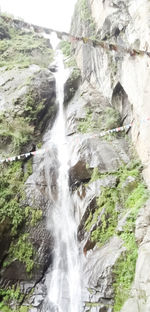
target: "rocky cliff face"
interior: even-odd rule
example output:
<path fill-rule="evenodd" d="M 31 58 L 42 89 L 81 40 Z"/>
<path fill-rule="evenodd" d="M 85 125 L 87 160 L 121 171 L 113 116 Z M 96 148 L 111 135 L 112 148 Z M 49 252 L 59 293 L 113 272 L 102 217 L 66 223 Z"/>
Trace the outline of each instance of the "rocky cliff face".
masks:
<path fill-rule="evenodd" d="M 82 92 L 80 92 L 82 107 L 85 99 L 88 108 L 92 111 L 91 118 L 94 124 L 93 129 L 88 130 L 96 132 L 95 119 L 99 115 L 99 127 L 103 126 L 102 130 L 107 129 L 107 121 L 112 119 L 106 114 L 106 121 L 103 114 L 109 106 L 120 114 L 120 121 L 116 121 L 119 126 L 133 121 L 133 125 L 128 134 L 126 132 L 125 138 L 116 138 L 120 148 L 123 141 L 123 151 L 117 151 L 117 163 L 119 168 L 119 157 L 122 164 L 128 163 L 127 167 L 130 171 L 129 152 L 129 144 L 127 150 L 124 146 L 128 135 L 131 139 L 143 165 L 142 173 L 149 188 L 150 183 L 149 166 L 149 110 L 149 95 L 148 88 L 150 59 L 148 55 L 142 53 L 138 55 L 133 53 L 127 53 L 120 47 L 149 51 L 149 1 L 114 1 L 90 0 L 88 1 L 78 1 L 72 23 L 71 33 L 77 36 L 85 37 L 84 41 L 74 41 L 73 46 L 77 62 L 82 74 Z M 86 282 L 89 288 L 89 294 L 86 298 L 88 309 L 92 311 L 149 311 L 149 305 L 147 265 L 149 257 L 149 240 L 147 234 L 149 230 L 149 201 L 137 214 L 133 222 L 134 226 L 126 231 L 132 212 L 126 209 L 130 200 L 126 196 L 119 201 L 124 207 L 122 213 L 120 208 L 116 222 L 117 226 L 114 234 L 119 234 L 117 240 L 113 235 L 110 223 L 114 213 L 103 215 L 105 204 L 97 201 L 99 212 L 95 212 L 95 206 L 94 197 L 100 196 L 96 192 L 97 188 L 92 178 L 92 183 L 81 187 L 74 193 L 75 200 L 79 195 L 83 210 L 79 212 L 80 219 L 79 232 L 79 238 L 86 254 L 87 261 L 85 267 Z M 80 163 L 84 161 L 88 164 L 88 168 L 97 167 L 99 173 L 107 172 L 107 177 L 112 171 L 119 172 L 115 165 L 115 151 L 114 138 L 111 138 L 111 142 L 97 142 L 93 135 L 93 138 L 86 138 L 82 144 L 82 156 L 81 147 L 76 150 L 76 154 L 80 155 Z M 122 185 L 121 194 L 127 188 L 130 193 L 132 189 L 131 197 L 138 188 L 137 179 L 128 173 Z M 138 245 L 138 259 L 131 256 L 132 270 L 128 262 L 127 252 L 131 248 L 135 253 L 135 245 L 131 247 L 127 242 L 125 236 L 130 240 L 135 230 L 135 238 Z M 121 48 L 109 50 L 101 46 L 95 45 L 91 42 L 86 41 L 86 37 L 116 45 Z M 117 190 L 118 180 L 114 186 L 108 184 L 113 182 L 105 178 L 103 186 Z M 135 277 L 130 296 L 128 287 L 133 280 L 132 271 L 136 261 L 136 268 Z M 99 251 L 95 246 L 93 250 L 94 241 L 101 245 Z M 109 240 L 103 241 L 103 234 L 111 237 Z M 73 175 L 75 166 L 77 166 L 77 155 L 73 164 Z M 85 118 L 89 124 L 88 114 L 84 117 L 79 113 L 81 117 Z M 92 107 L 92 102 L 97 103 L 96 109 Z M 95 93 L 100 96 L 94 100 Z M 122 178 L 118 177 L 120 186 Z M 83 178 L 76 176 L 77 181 Z M 95 232 L 98 227 L 100 234 Z M 128 206 L 133 209 L 131 202 Z M 97 154 L 100 159 L 95 160 Z M 117 207 L 115 203 L 115 211 L 118 211 Z M 114 126 L 109 124 L 108 129 Z M 132 297 L 126 301 L 127 296 Z M 81 120 L 80 130 L 83 125 Z M 120 239 L 127 243 L 121 243 Z"/>
<path fill-rule="evenodd" d="M 82 299 L 82 311 L 101 312 L 149 311 L 149 246 L 150 212 L 149 193 L 145 184 L 150 187 L 150 174 L 149 159 L 150 145 L 148 136 L 150 127 L 148 98 L 149 94 L 148 87 L 150 58 L 145 54 L 129 54 L 123 49 L 109 50 L 85 40 L 74 40 L 72 44 L 62 42 L 61 47 L 66 58 L 65 65 L 71 67 L 70 76 L 65 85 L 65 99 L 67 143 L 70 149 L 70 159 L 69 182 L 74 205 L 75 216 L 78 227 L 78 236 L 81 261 Z M 28 158 L 16 163 L 3 163 L 0 178 L 1 186 L 0 193 L 1 197 L 0 204 L 1 221 L 0 226 L 1 300 L 0 307 L 2 311 L 33 312 L 47 312 L 46 293 L 47 273 L 52 263 L 53 247 L 53 238 L 46 225 L 46 220 L 51 208 L 46 176 L 50 176 L 53 183 L 53 198 L 57 197 L 57 167 L 55 158 L 48 154 L 49 166 L 45 165 L 44 155 L 38 155 L 32 160 Z M 3 18 L 0 22 L 0 51 L 4 53 L 0 55 L 0 153 L 4 157 L 37 149 L 47 142 L 47 132 L 51 127 L 56 116 L 55 93 L 55 81 L 53 73 L 56 69 L 53 59 L 53 54 L 49 41 L 40 35 L 44 32 L 48 34 L 52 31 L 17 21 Z M 76 6 L 71 28 L 71 35 L 86 37 L 131 49 L 149 50 L 149 1 L 139 2 L 131 0 L 125 2 L 116 0 L 78 0 Z M 123 132 L 103 132 L 124 126 L 133 122 L 132 127 L 125 128 Z M 18 48 L 14 53 L 14 46 Z"/>

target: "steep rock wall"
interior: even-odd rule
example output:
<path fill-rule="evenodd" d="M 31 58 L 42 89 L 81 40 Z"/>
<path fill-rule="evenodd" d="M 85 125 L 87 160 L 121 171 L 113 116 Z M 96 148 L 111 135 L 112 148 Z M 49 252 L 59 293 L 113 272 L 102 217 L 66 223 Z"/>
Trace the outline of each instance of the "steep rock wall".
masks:
<path fill-rule="evenodd" d="M 137 55 L 131 56 L 120 51 L 116 52 L 112 51 L 110 53 L 99 47 L 94 47 L 88 44 L 83 44 L 81 41 L 76 48 L 76 55 L 78 66 L 81 68 L 83 79 L 86 79 L 94 86 L 111 102 L 113 93 L 116 86 L 119 82 L 123 88 L 128 97 L 129 101 L 133 107 L 132 110 L 132 114 L 130 118 L 134 120 L 134 124 L 132 130 L 132 138 L 141 159 L 144 165 L 144 169 L 143 173 L 147 184 L 150 185 L 149 162 L 149 153 L 150 145 L 148 137 L 149 129 L 149 122 L 141 122 L 149 117 L 149 95 L 147 86 L 149 85 L 149 72 L 150 60 L 148 56 L 144 55 Z M 111 43 L 116 43 L 125 47 L 137 48 L 142 50 L 149 50 L 149 17 L 150 6 L 149 1 L 143 1 L 145 2 L 126 1 L 126 3 L 118 1 L 96 1 L 90 1 L 92 14 L 92 18 L 95 23 L 95 38 L 105 40 Z M 75 23 L 79 20 L 74 20 L 71 31 L 76 35 L 79 34 L 76 30 L 82 28 Z M 79 32 L 82 37 L 88 35 L 83 32 Z M 86 21 L 82 18 L 83 25 Z"/>
<path fill-rule="evenodd" d="M 78 235 L 82 266 L 81 270 L 82 290 L 82 311 L 100 312 L 125 311 L 149 311 L 149 282 L 147 272 L 149 257 L 149 195 L 142 180 L 141 173 L 143 169 L 134 152 L 130 140 L 131 137 L 143 163 L 145 180 L 149 184 L 148 165 L 147 168 L 149 146 L 147 142 L 149 122 L 138 123 L 148 115 L 148 104 L 146 82 L 149 76 L 148 68 L 149 64 L 149 56 L 131 56 L 119 51 L 106 51 L 100 47 L 95 47 L 91 44 L 80 41 L 72 43 L 72 52 L 67 56 L 75 68 L 74 54 L 83 79 L 81 81 L 78 69 L 72 73 L 65 86 L 65 96 L 67 135 L 67 142 L 70 149 L 70 164 L 69 181 L 74 203 L 75 218 L 78 224 Z M 56 191 L 57 170 L 56 161 L 48 154 L 49 164 L 47 168 L 43 155 L 34 157 L 33 166 L 24 179 L 26 196 L 15 198 L 21 207 L 26 208 L 26 215 L 21 215 L 21 230 L 14 234 L 12 247 L 18 252 L 18 248 L 21 244 L 28 248 L 29 256 L 26 262 L 19 255 L 17 259 L 11 250 L 9 258 L 9 249 L 12 238 L 10 231 L 10 220 L 6 219 L 1 225 L 0 232 L 7 242 L 1 261 L 1 294 L 3 301 L 2 309 L 6 309 L 4 304 L 19 312 L 44 312 L 48 309 L 45 302 L 47 277 L 45 273 L 52 263 L 53 239 L 46 228 L 46 220 L 51 208 L 51 200 L 48 194 L 48 188 L 45 177 L 47 175 L 52 179 L 54 192 L 53 197 L 57 196 Z M 44 70 L 41 61 L 41 50 L 37 43 L 33 47 L 34 52 L 23 47 L 30 59 L 26 59 L 27 63 L 22 63 L 22 59 L 16 64 L 15 55 L 13 64 L 6 63 L 8 53 L 4 53 L 1 70 L 2 74 L 1 91 L 1 109 L 8 119 L 19 118 L 25 118 L 32 128 L 30 135 L 25 142 L 19 141 L 18 150 L 22 152 L 31 150 L 40 143 L 46 142 L 45 132 L 49 131 L 55 116 L 55 84 L 53 74 L 49 69 L 56 70 L 55 64 L 49 65 L 50 58 L 45 54 Z M 71 31 L 72 34 L 116 42 L 120 45 L 147 48 L 148 34 L 148 17 L 148 0 L 143 3 L 129 0 L 125 3 L 121 1 L 81 0 L 77 3 Z M 36 36 L 44 31 L 49 34 L 51 31 L 18 21 L 11 21 L 11 25 L 24 34 L 31 33 L 33 43 Z M 15 150 L 16 135 L 12 130 L 10 140 L 6 141 L 6 135 L 2 132 L 1 150 L 6 156 Z M 8 285 L 12 284 L 16 286 L 18 282 L 21 292 L 18 296 L 20 301 L 7 300 Z M 104 131 L 128 124 L 134 119 L 133 127 L 121 133 L 116 132 L 102 137 L 98 134 Z M 6 175 L 7 182 L 11 174 L 10 182 L 7 188 L 12 192 L 11 181 L 18 181 L 15 172 L 8 172 L 6 163 L 1 178 Z M 9 18 L 1 33 L 2 40 L 13 37 L 13 33 L 9 33 Z M 21 167 L 13 169 L 21 180 L 27 169 L 26 162 L 22 162 Z M 135 264 L 136 268 L 135 280 L 131 292 L 131 298 L 127 301 L 134 276 Z M 36 265 L 32 271 L 32 275 L 27 274 L 26 269 L 33 266 L 33 259 Z M 4 193 L 6 200 L 13 199 L 12 194 Z M 17 298 L 17 292 L 12 289 L 10 297 Z M 13 195 L 18 189 L 18 185 L 13 185 Z M 36 252 L 33 258 L 33 251 L 29 242 L 34 246 Z M 44 50 L 50 52 L 46 40 Z M 36 209 L 39 213 L 36 217 L 32 209 Z M 6 52 L 10 46 L 1 46 Z M 137 249 L 136 240 L 139 247 L 137 260 Z M 0 243 L 3 249 L 4 243 L 2 239 Z M 6 259 L 6 266 L 2 267 Z M 141 72 L 144 77 L 141 81 Z M 1 208 L 5 205 L 2 201 Z M 16 270 L 18 275 L 14 277 Z"/>
<path fill-rule="evenodd" d="M 126 124 L 133 121 L 133 125 L 129 134 L 141 160 L 143 165 L 142 173 L 147 184 L 150 188 L 150 172 L 149 159 L 150 147 L 149 134 L 150 124 L 148 120 L 150 115 L 148 86 L 149 84 L 149 72 L 150 60 L 148 55 L 131 55 L 121 50 L 113 51 L 109 51 L 99 46 L 94 46 L 91 42 L 73 41 L 73 50 L 75 54 L 77 62 L 82 74 L 83 88 L 84 95 L 90 87 L 99 92 L 105 104 L 108 100 L 109 105 L 119 111 L 121 116 L 121 124 Z M 71 29 L 71 33 L 76 36 L 89 37 L 94 40 L 101 40 L 124 47 L 149 51 L 149 18 L 150 6 L 149 1 L 124 1 L 91 0 L 89 1 L 78 1 L 76 7 Z M 115 304 L 114 308 L 105 306 L 104 311 L 149 311 L 149 293 L 148 295 L 149 283 L 147 277 L 147 264 L 149 261 L 149 241 L 148 237 L 149 227 L 149 216 L 150 212 L 149 203 L 148 201 L 145 207 L 141 209 L 136 221 L 136 239 L 139 248 L 136 268 L 135 279 L 131 293 L 131 298 L 126 302 L 124 307 L 121 309 L 123 302 L 129 294 L 126 294 L 125 288 L 121 290 L 124 297 L 122 304 Z M 74 196 L 77 203 L 79 195 L 83 206 L 83 212 L 78 212 L 81 219 L 79 235 L 80 239 L 84 241 L 85 251 L 90 250 L 93 246 L 89 239 L 85 234 L 85 224 L 88 228 L 87 217 L 88 213 L 86 209 L 87 206 L 89 211 L 93 209 L 93 197 L 91 192 L 91 197 L 86 195 L 86 188 L 81 189 Z M 95 304 L 95 308 L 89 304 L 91 311 L 103 311 L 103 306 L 100 308 Z M 94 36 L 91 30 L 91 20 L 94 25 Z M 104 273 L 100 278 L 100 284 L 103 284 L 103 279 Z M 103 253 L 102 249 L 99 255 L 99 260 Z M 128 220 L 127 215 L 124 220 L 122 224 Z M 98 163 L 98 169 L 102 170 Z M 104 280 L 110 280 L 105 276 Z M 99 297 L 98 302 L 102 302 Z M 81 17 L 76 18 L 77 14 Z M 96 285 L 93 289 L 97 290 Z M 90 94 L 88 98 L 90 103 Z M 89 155 L 86 151 L 85 155 Z M 83 149 L 86 149 L 84 144 Z M 116 283 L 111 281 L 110 283 Z"/>

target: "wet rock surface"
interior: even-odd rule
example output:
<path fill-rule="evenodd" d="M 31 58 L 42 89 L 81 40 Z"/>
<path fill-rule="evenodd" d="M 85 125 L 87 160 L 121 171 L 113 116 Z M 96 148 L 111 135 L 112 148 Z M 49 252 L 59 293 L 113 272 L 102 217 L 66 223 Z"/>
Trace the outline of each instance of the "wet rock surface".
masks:
<path fill-rule="evenodd" d="M 98 303 L 102 303 L 106 304 L 106 300 L 109 307 L 113 302 L 113 286 L 112 288 L 113 280 L 112 273 L 113 267 L 116 261 L 119 257 L 124 248 L 122 245 L 122 241 L 117 237 L 114 237 L 104 246 L 100 248 L 95 248 L 91 254 L 91 252 L 87 253 L 85 262 L 84 264 L 83 279 L 86 291 L 85 290 L 83 295 L 85 302 Z M 107 307 L 104 308 L 107 309 Z"/>
<path fill-rule="evenodd" d="M 129 144 L 124 135 L 132 139 L 144 165 L 144 176 L 149 186 L 149 122 L 140 121 L 149 115 L 149 94 L 147 87 L 149 80 L 149 60 L 147 55 L 132 56 L 119 51 L 106 51 L 101 47 L 94 47 L 91 43 L 73 42 L 73 49 L 82 77 L 82 82 L 79 76 L 73 78 L 69 77 L 65 85 L 66 123 L 67 144 L 70 148 L 70 161 L 69 180 L 74 206 L 74 212 L 78 228 L 78 239 L 82 265 L 81 269 L 83 312 L 112 312 L 114 301 L 114 277 L 113 270 L 121 254 L 125 252 L 124 242 L 121 238 L 126 222 L 130 216 L 130 212 L 126 211 L 121 215 L 123 207 L 117 203 L 115 209 L 120 215 L 116 229 L 116 233 L 100 246 L 90 238 L 93 230 L 101 225 L 100 215 L 92 225 L 91 229 L 87 232 L 86 223 L 90 213 L 94 214 L 97 208 L 97 199 L 102 194 L 103 188 L 115 189 L 119 183 L 116 174 L 121 166 L 129 163 L 130 157 Z M 51 224 L 47 225 L 47 217 L 49 221 L 53 205 L 53 201 L 57 199 L 57 176 L 58 166 L 56 152 L 48 150 L 49 155 L 45 164 L 43 156 L 34 158 L 33 173 L 26 182 L 26 205 L 35 206 L 42 210 L 42 218 L 35 228 L 28 227 L 27 231 L 36 250 L 35 263 L 36 267 L 31 278 L 26 272 L 25 265 L 15 261 L 7 268 L 3 269 L 1 282 L 2 286 L 19 281 L 24 293 L 28 294 L 33 287 L 33 293 L 24 302 L 29 308 L 29 312 L 48 312 L 50 307 L 46 297 L 47 293 L 45 275 L 52 262 L 54 244 Z M 0 87 L 0 111 L 9 117 L 9 109 L 19 116 L 26 116 L 25 99 L 31 89 L 34 96 L 34 109 L 40 104 L 33 123 L 37 129 L 38 135 L 42 133 L 47 125 L 49 130 L 55 118 L 55 82 L 53 74 L 57 69 L 53 63 L 48 69 L 41 69 L 36 64 L 24 69 L 13 69 L 7 72 L 5 68 L 1 68 Z M 120 45 L 149 49 L 149 32 L 148 13 L 149 5 L 148 0 L 137 5 L 135 0 L 125 1 L 108 1 L 90 0 L 90 13 L 95 24 L 95 33 L 98 39 L 116 43 Z M 150 228 L 149 200 L 138 214 L 135 229 L 136 240 L 139 246 L 135 277 L 131 291 L 131 295 L 122 308 L 120 312 L 146 312 L 150 311 L 149 294 L 150 290 L 149 279 L 150 244 L 149 240 Z M 72 25 L 72 33 L 79 36 L 90 36 L 91 32 L 89 20 L 84 20 L 76 11 Z M 99 134 L 103 131 L 129 123 L 134 120 L 132 129 L 122 135 L 100 137 Z M 135 189 L 137 182 L 135 176 L 128 175 L 121 187 L 121 192 L 130 193 Z M 0 249 L 10 243 L 8 237 L 7 224 L 1 223 L 0 232 L 4 239 L 0 241 Z M 100 176 L 95 181 L 91 181 L 94 167 L 98 169 Z M 46 180 L 47 175 L 51 181 L 51 198 L 49 198 L 49 192 Z M 0 30 L 0 37 L 7 36 L 7 31 Z M 0 258 L 2 260 L 6 253 L 4 248 Z M 45 134 L 44 143 L 49 138 Z M 118 112 L 117 116 L 114 111 Z"/>

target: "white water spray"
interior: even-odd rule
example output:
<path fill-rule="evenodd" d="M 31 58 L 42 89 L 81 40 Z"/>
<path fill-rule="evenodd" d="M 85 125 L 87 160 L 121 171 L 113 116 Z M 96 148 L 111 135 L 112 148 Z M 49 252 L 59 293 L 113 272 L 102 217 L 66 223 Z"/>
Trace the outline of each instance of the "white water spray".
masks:
<path fill-rule="evenodd" d="M 53 265 L 51 269 L 48 289 L 49 309 L 50 312 L 56 311 L 59 312 L 80 312 L 80 298 L 81 294 L 80 285 L 79 259 L 76 233 L 77 235 L 77 229 L 74 217 L 73 205 L 69 191 L 68 176 L 69 164 L 68 166 L 69 156 L 65 133 L 65 120 L 63 104 L 64 102 L 64 84 L 68 75 L 68 71 L 64 69 L 62 53 L 58 50 L 56 53 L 56 62 L 58 70 L 55 75 L 56 79 L 56 99 L 59 106 L 58 116 L 57 117 L 54 125 L 51 131 L 50 136 L 49 146 L 51 146 L 52 156 L 58 170 L 56 184 L 57 194 L 55 197 L 52 193 L 52 183 L 48 168 L 46 168 L 47 181 L 49 188 L 49 194 L 53 202 L 49 220 L 49 226 L 52 231 L 53 229 L 54 241 L 54 254 Z"/>

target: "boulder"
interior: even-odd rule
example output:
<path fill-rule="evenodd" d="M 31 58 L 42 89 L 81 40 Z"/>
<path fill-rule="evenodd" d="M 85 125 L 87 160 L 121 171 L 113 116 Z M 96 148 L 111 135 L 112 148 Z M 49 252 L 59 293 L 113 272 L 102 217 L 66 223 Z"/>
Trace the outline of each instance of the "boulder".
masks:
<path fill-rule="evenodd" d="M 69 76 L 65 83 L 64 88 L 64 102 L 66 103 L 71 100 L 71 99 L 74 95 L 79 86 L 80 81 L 81 77 L 80 70 L 77 68 L 72 68 Z"/>
<path fill-rule="evenodd" d="M 113 302 L 113 298 L 114 294 L 112 285 L 113 283 L 113 268 L 117 260 L 120 256 L 124 249 L 121 239 L 115 236 L 106 244 L 100 248 L 95 248 L 92 253 L 87 254 L 85 260 L 84 258 L 83 274 L 82 278 L 84 291 L 83 294 L 84 301 L 94 303 L 103 303 L 105 302 L 104 306 L 106 305 L 107 309 L 111 306 Z M 107 306 L 105 301 L 105 300 L 107 301 Z"/>

